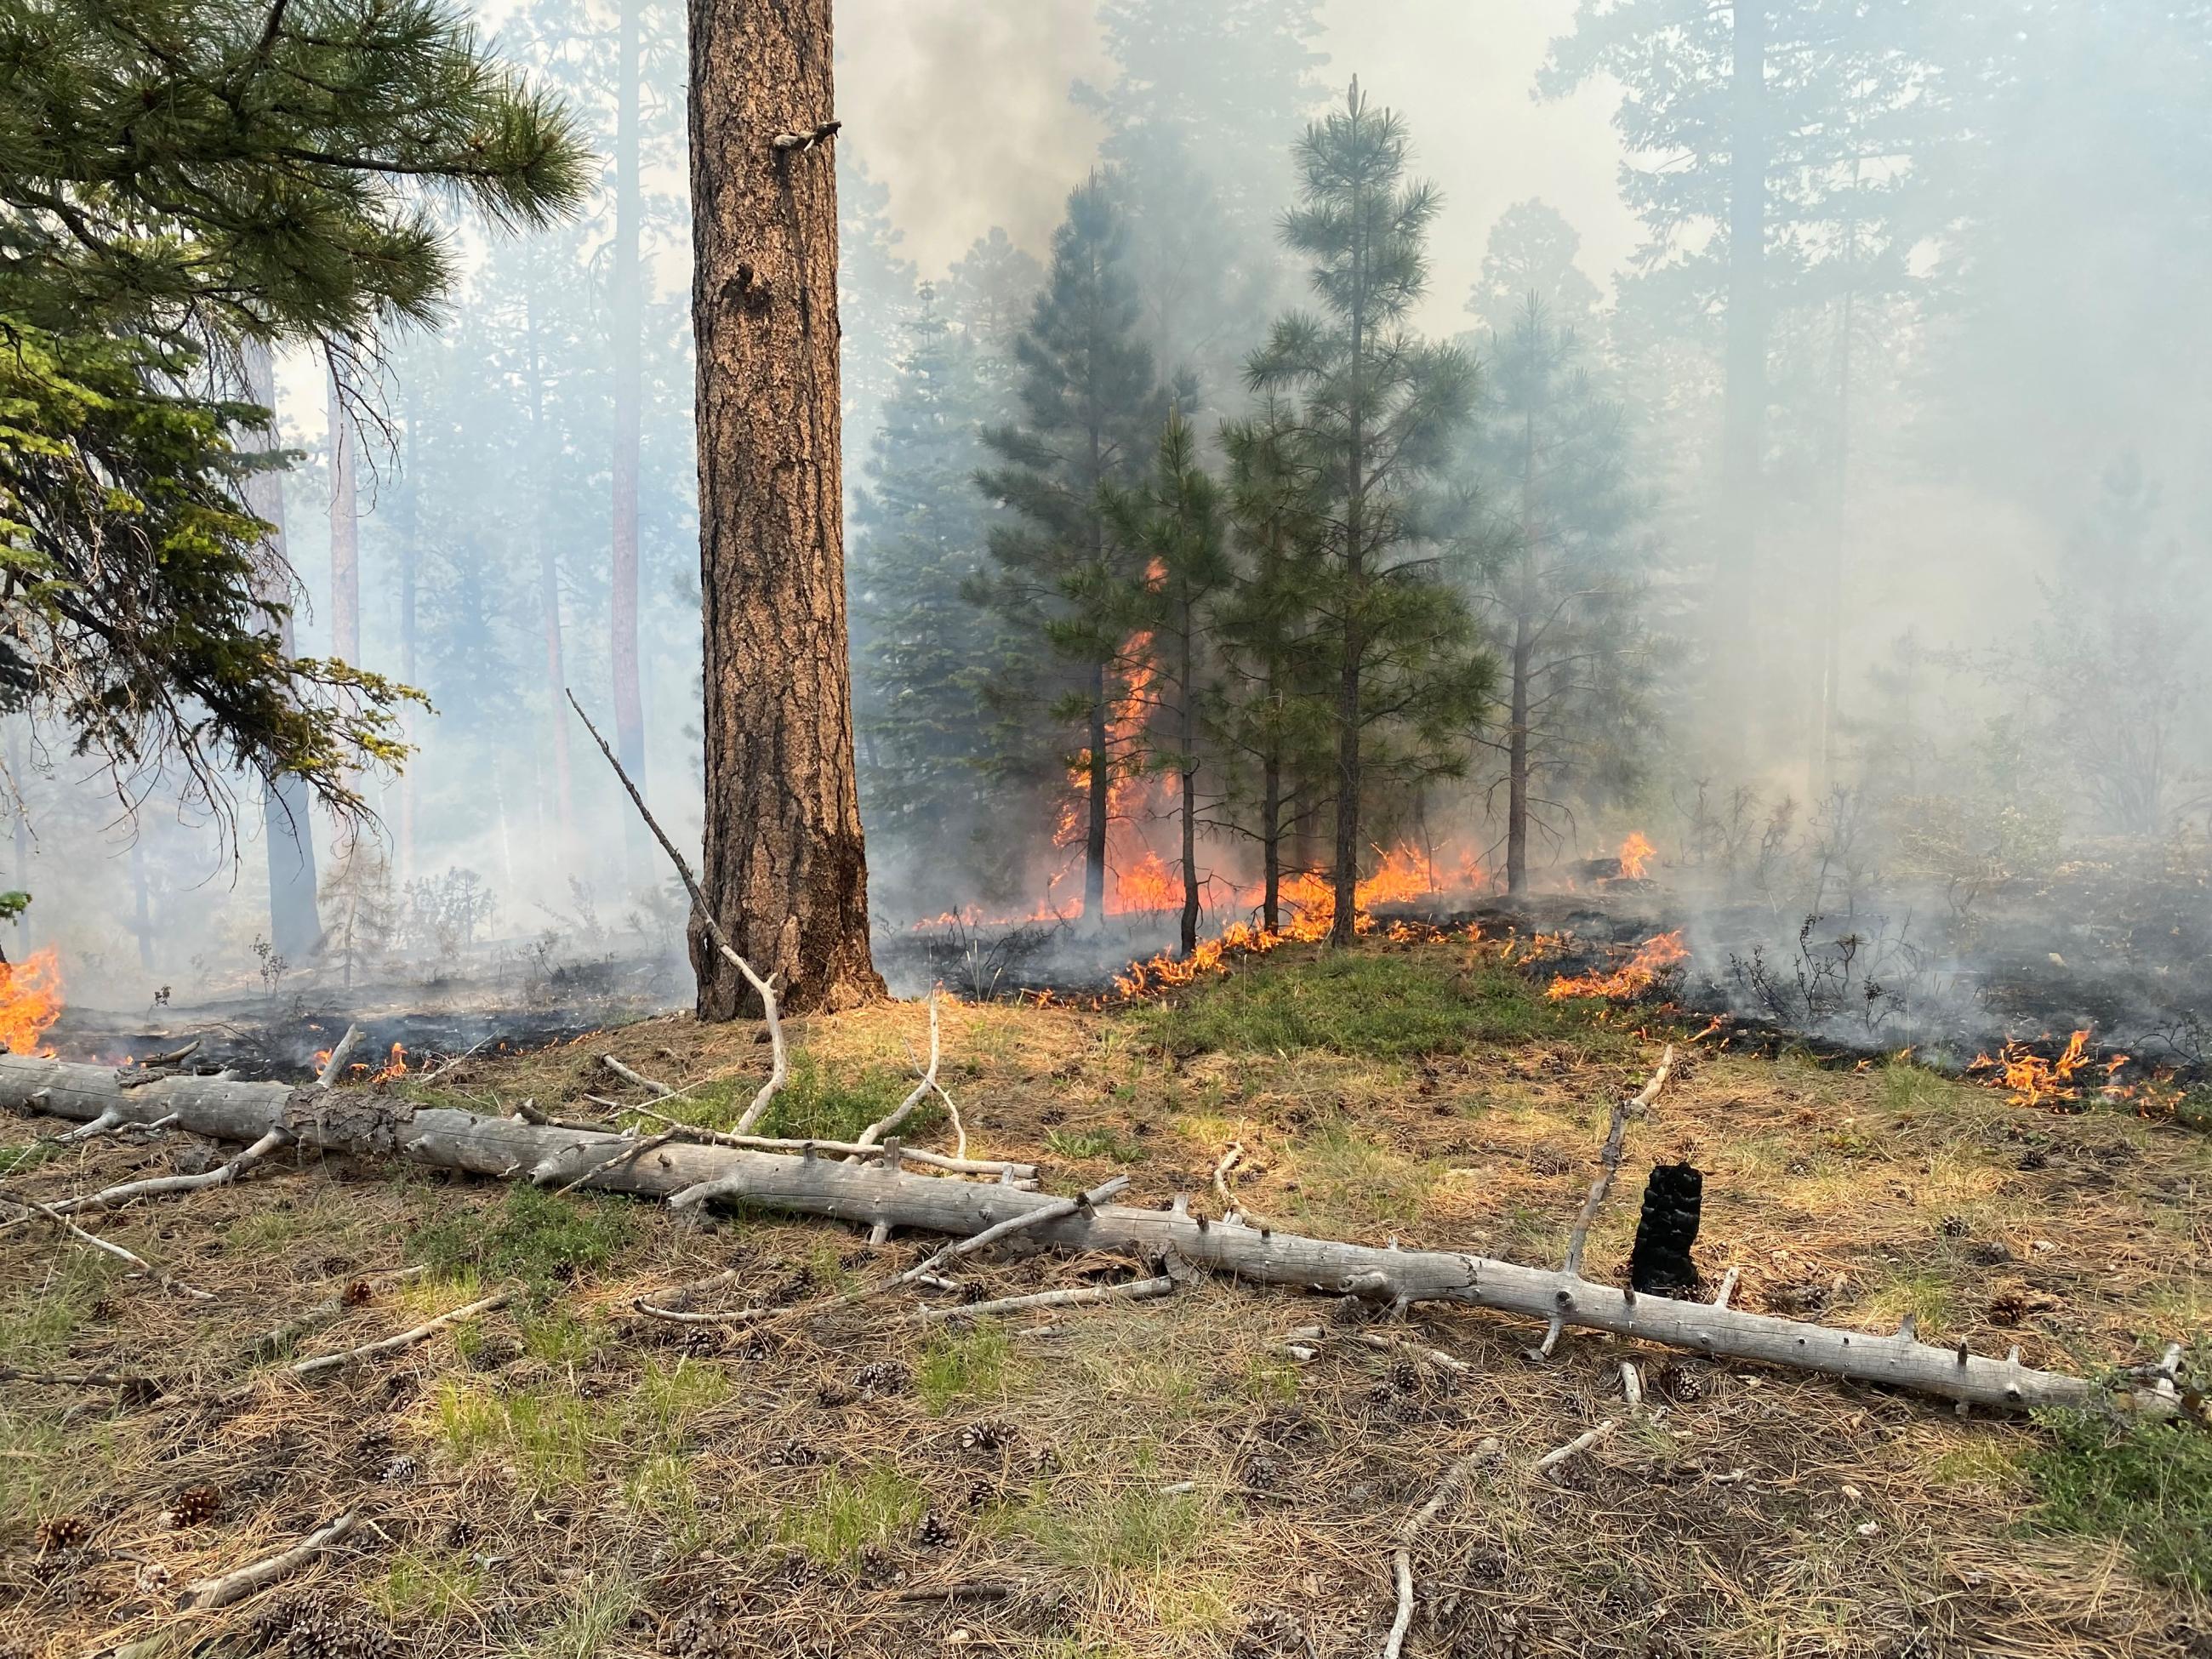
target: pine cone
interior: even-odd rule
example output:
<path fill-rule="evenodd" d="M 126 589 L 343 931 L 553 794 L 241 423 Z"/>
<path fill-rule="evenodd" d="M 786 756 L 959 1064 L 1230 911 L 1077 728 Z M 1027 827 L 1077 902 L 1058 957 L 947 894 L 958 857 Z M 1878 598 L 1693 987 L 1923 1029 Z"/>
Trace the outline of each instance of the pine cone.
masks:
<path fill-rule="evenodd" d="M 1495 1583 L 1504 1580 L 1507 1573 L 1508 1563 L 1503 1550 L 1493 1545 L 1479 1546 L 1469 1553 L 1465 1565 L 1465 1576 L 1470 1582 Z"/>
<path fill-rule="evenodd" d="M 951 1529 L 940 1517 L 935 1509 L 925 1511 L 917 1532 L 917 1541 L 924 1547 L 937 1548 L 950 1545 L 953 1536 Z"/>
<path fill-rule="evenodd" d="M 1284 1486 L 1286 1470 L 1279 1459 L 1263 1454 L 1249 1455 L 1244 1462 L 1243 1471 L 1243 1485 L 1253 1490 L 1266 1492 L 1278 1492 Z"/>
<path fill-rule="evenodd" d="M 1032 1474 L 1038 1476 L 1048 1476 L 1059 1473 L 1062 1466 L 1057 1448 L 1050 1443 L 1041 1443 L 1030 1448 L 1027 1457 Z"/>
<path fill-rule="evenodd" d="M 850 1406 L 859 1398 L 854 1389 L 836 1380 L 825 1380 L 817 1387 L 817 1400 L 824 1408 L 837 1409 Z"/>
<path fill-rule="evenodd" d="M 118 1303 L 112 1297 L 103 1296 L 95 1299 L 88 1309 L 88 1317 L 93 1321 L 106 1322 L 114 1320 L 119 1310 Z"/>
<path fill-rule="evenodd" d="M 966 1507 L 972 1512 L 978 1511 L 988 1507 L 997 1500 L 998 1494 L 995 1483 L 987 1478 L 979 1477 L 971 1481 L 965 1494 Z"/>
<path fill-rule="evenodd" d="M 1971 1224 L 1965 1217 L 1954 1213 L 1944 1216 L 1940 1224 L 1941 1234 L 1947 1238 L 1962 1238 L 1967 1237 L 1972 1231 Z"/>
<path fill-rule="evenodd" d="M 770 1447 L 763 1455 L 763 1462 L 770 1467 L 793 1468 L 810 1466 L 824 1461 L 823 1453 L 814 1445 L 804 1438 L 793 1437 Z"/>
<path fill-rule="evenodd" d="M 2004 1327 L 2012 1327 L 2019 1325 L 2030 1311 L 2030 1305 L 2027 1297 L 2017 1291 L 2004 1291 L 1993 1297 L 1988 1307 L 1988 1316 L 1991 1323 Z"/>
<path fill-rule="evenodd" d="M 390 1631 L 362 1608 L 341 1603 L 327 1595 L 312 1595 L 285 1605 L 264 1622 L 264 1648 L 280 1643 L 286 1659 L 397 1659 L 397 1647 Z"/>
<path fill-rule="evenodd" d="M 180 1528 L 201 1525 L 216 1518 L 222 1508 L 222 1494 L 216 1486 L 203 1484 L 187 1487 L 181 1491 L 172 1502 L 169 1511 L 172 1527 Z"/>
<path fill-rule="evenodd" d="M 1285 1659 L 1285 1656 L 1303 1655 L 1310 1651 L 1305 1633 L 1297 1619 L 1284 1610 L 1260 1609 L 1250 1615 L 1230 1649 L 1231 1659 Z"/>
<path fill-rule="evenodd" d="M 905 1392 L 911 1383 L 911 1374 L 908 1367 L 897 1361 L 886 1359 L 872 1362 L 860 1369 L 854 1379 L 854 1386 L 863 1398 L 896 1395 Z"/>
<path fill-rule="evenodd" d="M 984 1419 L 964 1426 L 960 1432 L 957 1443 L 963 1451 L 987 1453 L 994 1452 L 1014 1443 L 1018 1437 L 1018 1431 L 1015 1425 L 1000 1419 Z"/>
<path fill-rule="evenodd" d="M 1412 1360 L 1401 1358 L 1392 1364 L 1388 1371 L 1388 1381 L 1391 1389 L 1399 1395 L 1411 1395 L 1422 1392 L 1423 1376 L 1420 1369 Z"/>
<path fill-rule="evenodd" d="M 90 1527 L 83 1516 L 74 1514 L 41 1517 L 34 1530 L 34 1541 L 40 1554 L 77 1549 L 83 1546 L 89 1538 Z"/>
<path fill-rule="evenodd" d="M 342 1290 L 339 1299 L 343 1307 L 357 1308 L 368 1303 L 374 1296 L 373 1288 L 368 1280 L 356 1279 L 349 1282 Z"/>
<path fill-rule="evenodd" d="M 407 1454 L 401 1454 L 389 1459 L 379 1470 L 377 1477 L 380 1483 L 394 1485 L 408 1483 L 415 1478 L 418 1469 L 417 1458 Z"/>
<path fill-rule="evenodd" d="M 138 1565 L 133 1575 L 134 1589 L 142 1595 L 153 1596 L 165 1593 L 172 1583 L 173 1573 L 169 1567 L 161 1562 L 147 1561 Z"/>
<path fill-rule="evenodd" d="M 2047 1153 L 2040 1149 L 2032 1149 L 2021 1155 L 2017 1163 L 2018 1170 L 2031 1172 L 2042 1170 L 2047 1167 L 2050 1160 Z"/>

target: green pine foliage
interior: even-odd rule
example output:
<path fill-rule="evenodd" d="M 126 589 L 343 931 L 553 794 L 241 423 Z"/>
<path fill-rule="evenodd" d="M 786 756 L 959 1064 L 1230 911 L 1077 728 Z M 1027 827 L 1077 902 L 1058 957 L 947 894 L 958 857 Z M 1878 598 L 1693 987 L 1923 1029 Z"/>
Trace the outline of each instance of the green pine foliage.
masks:
<path fill-rule="evenodd" d="M 1505 789 L 1509 890 L 1523 890 L 1531 829 L 1564 845 L 1575 804 L 1595 805 L 1620 798 L 1635 783 L 1651 723 L 1646 695 L 1648 659 L 1640 606 L 1643 568 L 1652 556 L 1646 499 L 1632 483 L 1626 415 L 1591 374 L 1582 341 L 1531 292 L 1508 332 L 1493 337 L 1470 458 L 1490 520 L 1469 591 L 1500 659 L 1502 722 L 1480 739 Z"/>
<path fill-rule="evenodd" d="M 1252 389 L 1295 403 L 1300 442 L 1310 447 L 1329 492 L 1313 606 L 1321 623 L 1313 642 L 1334 680 L 1335 927 L 1340 942 L 1352 938 L 1358 866 L 1369 842 L 1370 796 L 1403 799 L 1413 782 L 1464 769 L 1467 737 L 1482 713 L 1493 675 L 1463 598 L 1448 574 L 1471 526 L 1473 501 L 1448 477 L 1477 392 L 1474 363 L 1457 348 L 1421 341 L 1406 320 L 1426 288 L 1425 234 L 1442 204 L 1434 188 L 1407 179 L 1411 143 L 1402 118 L 1368 103 L 1354 82 L 1342 108 L 1310 128 L 1299 145 L 1299 201 L 1283 221 L 1286 245 L 1307 259 L 1320 311 L 1280 319 L 1247 372 Z"/>
<path fill-rule="evenodd" d="M 1124 596 L 1130 637 L 1142 639 L 1147 662 L 1139 697 L 1151 732 L 1152 764 L 1177 778 L 1176 819 L 1180 840 L 1179 869 L 1182 890 L 1179 943 L 1186 953 L 1195 947 L 1201 906 L 1201 880 L 1196 856 L 1200 774 L 1206 758 L 1200 739 L 1203 713 L 1216 699 L 1213 641 L 1217 605 L 1231 583 L 1232 572 L 1224 545 L 1218 486 L 1199 461 L 1194 434 L 1178 410 L 1171 409 L 1159 440 L 1153 477 L 1137 490 L 1108 488 L 1105 503 L 1110 534 L 1141 563 L 1142 577 Z"/>
<path fill-rule="evenodd" d="M 978 842 L 975 800 L 988 753 L 976 714 L 992 672 L 1018 654 L 1019 646 L 963 595 L 985 574 L 992 510 L 973 482 L 984 457 L 978 416 L 986 396 L 975 347 L 943 317 L 933 292 L 925 288 L 895 387 L 884 403 L 866 487 L 856 499 L 848 575 L 853 631 L 854 719 L 861 800 L 876 876 L 921 915 L 951 908 L 1002 884 L 1006 875 L 988 866 L 994 850 Z"/>
<path fill-rule="evenodd" d="M 47 0 L 0 9 L 0 558 L 10 569 L 1 677 L 10 702 L 60 720 L 84 749 L 125 769 L 178 762 L 208 799 L 223 804 L 234 770 L 296 779 L 343 814 L 364 809 L 354 781 L 366 766 L 402 757 L 395 713 L 410 693 L 345 665 L 292 659 L 280 643 L 289 586 L 243 495 L 250 449 L 267 443 L 268 412 L 226 397 L 240 341 L 320 341 L 348 355 L 390 324 L 434 321 L 455 277 L 450 233 L 433 210 L 441 196 L 502 227 L 536 226 L 568 213 L 581 198 L 588 159 L 562 111 L 484 52 L 459 11 L 435 0 Z"/>
<path fill-rule="evenodd" d="M 1106 816 L 1112 778 L 1139 757 L 1110 751 L 1109 713 L 1127 685 L 1126 597 L 1142 566 L 1109 533 L 1102 491 L 1137 474 L 1148 459 L 1166 407 L 1149 350 L 1136 334 L 1141 299 L 1127 264 L 1127 235 L 1109 179 L 1096 174 L 1069 195 L 1066 217 L 1054 236 L 1049 274 L 1015 349 L 1020 368 L 1018 423 L 987 429 L 982 441 L 999 463 L 979 474 L 984 493 L 1009 510 L 988 537 L 994 568 L 969 590 L 1014 629 L 1048 646 L 1048 659 L 999 674 L 988 690 L 1003 737 L 994 765 L 999 775 L 1042 784 L 1073 764 L 1086 778 L 1084 916 L 1098 921 L 1103 902 Z M 1066 739 L 1055 751 L 1041 748 L 1039 735 Z"/>

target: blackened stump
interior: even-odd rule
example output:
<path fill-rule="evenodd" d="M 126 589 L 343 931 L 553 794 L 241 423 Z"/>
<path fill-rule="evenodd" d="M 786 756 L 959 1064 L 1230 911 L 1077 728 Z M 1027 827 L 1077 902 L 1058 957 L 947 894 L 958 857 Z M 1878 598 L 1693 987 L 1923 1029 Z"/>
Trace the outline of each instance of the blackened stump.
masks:
<path fill-rule="evenodd" d="M 1695 1292 L 1700 1277 L 1691 1256 L 1699 1228 L 1702 1195 L 1702 1175 L 1695 1167 L 1685 1163 L 1655 1166 L 1648 1180 L 1630 1266 L 1631 1282 L 1636 1292 L 1656 1295 L 1677 1295 Z"/>

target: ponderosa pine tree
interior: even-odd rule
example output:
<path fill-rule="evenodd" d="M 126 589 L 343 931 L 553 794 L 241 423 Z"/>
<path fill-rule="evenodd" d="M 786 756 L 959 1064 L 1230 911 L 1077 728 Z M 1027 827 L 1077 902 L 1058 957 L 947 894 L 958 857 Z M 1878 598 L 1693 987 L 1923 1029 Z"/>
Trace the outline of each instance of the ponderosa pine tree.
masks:
<path fill-rule="evenodd" d="M 1222 605 L 1217 630 L 1225 681 L 1211 724 L 1217 743 L 1238 760 L 1237 805 L 1254 815 L 1247 825 L 1237 811 L 1231 817 L 1259 847 L 1262 874 L 1261 926 L 1279 929 L 1286 837 L 1316 809 L 1312 782 L 1331 765 L 1328 691 L 1315 672 L 1313 641 L 1320 623 L 1314 608 L 1328 520 L 1328 483 L 1314 447 L 1303 441 L 1295 411 L 1271 400 L 1254 416 L 1225 426 L 1222 437 L 1228 465 L 1224 513 L 1237 574 Z"/>
<path fill-rule="evenodd" d="M 1444 568 L 1470 523 L 1472 501 L 1448 487 L 1443 476 L 1471 412 L 1478 380 L 1472 361 L 1456 348 L 1421 342 L 1405 320 L 1427 285 L 1424 236 L 1441 203 L 1433 187 L 1406 179 L 1409 143 L 1402 119 L 1370 106 L 1353 82 L 1342 108 L 1310 127 L 1298 146 L 1299 201 L 1283 222 L 1285 243 L 1309 259 L 1321 314 L 1294 313 L 1279 321 L 1247 372 L 1252 389 L 1298 399 L 1300 443 L 1310 446 L 1328 485 L 1328 521 L 1316 591 L 1316 642 L 1334 680 L 1330 702 L 1334 751 L 1334 942 L 1353 939 L 1365 793 L 1377 784 L 1463 768 L 1465 739 L 1480 715 L 1493 671 L 1474 642 L 1470 614 Z"/>
<path fill-rule="evenodd" d="M 1194 431 L 1177 409 L 1171 409 L 1160 436 L 1152 477 L 1133 489 L 1107 485 L 1106 504 L 1110 535 L 1133 555 L 1142 573 L 1127 593 L 1130 635 L 1145 640 L 1141 708 L 1152 729 L 1152 764 L 1176 775 L 1181 884 L 1180 949 L 1187 955 L 1196 948 L 1202 897 L 1196 850 L 1203 713 L 1214 700 L 1212 637 L 1216 607 L 1232 575 L 1224 542 L 1218 487 L 1199 461 Z"/>
<path fill-rule="evenodd" d="M 1000 463 L 978 475 L 981 488 L 1014 515 L 990 532 L 994 571 L 971 591 L 1014 629 L 1048 641 L 1054 663 L 1000 677 L 990 690 L 994 702 L 1016 710 L 1023 739 L 1032 743 L 1036 709 L 1042 702 L 1083 733 L 1073 763 L 1085 786 L 1083 916 L 1093 927 L 1103 922 L 1109 817 L 1113 779 L 1133 758 L 1112 752 L 1111 714 L 1126 672 L 1127 597 L 1142 567 L 1108 532 L 1102 494 L 1108 485 L 1127 482 L 1146 463 L 1165 410 L 1150 351 L 1135 333 L 1140 302 L 1126 264 L 1126 234 L 1109 180 L 1096 174 L 1069 195 L 1066 217 L 1054 235 L 1049 273 L 1017 345 L 1022 422 L 986 431 L 983 441 Z M 1000 770 L 1036 771 L 1038 757 L 1025 747 L 1002 760 Z"/>
<path fill-rule="evenodd" d="M 773 974 L 792 1012 L 836 1010 L 884 994 L 870 952 L 865 849 L 857 801 L 843 559 L 833 46 L 830 0 L 691 0 L 690 102 L 701 562 L 705 677 L 703 890 L 723 933 L 760 975 Z M 701 1018 L 726 1021 L 758 1000 L 696 918 L 690 933 Z"/>
<path fill-rule="evenodd" d="M 365 763 L 399 758 L 392 712 L 403 690 L 349 665 L 290 657 L 265 587 L 265 524 L 246 503 L 237 443 L 266 429 L 267 410 L 211 392 L 211 382 L 235 383 L 239 342 L 360 342 L 392 321 L 434 321 L 455 275 L 447 234 L 421 205 L 422 191 L 442 187 L 498 225 L 534 225 L 566 214 L 580 198 L 585 155 L 564 112 L 488 57 L 470 27 L 434 0 L 53 0 L 0 13 L 0 313 L 12 346 L 0 359 L 0 397 L 11 410 L 0 446 L 0 542 L 17 579 L 6 605 L 7 665 L 16 702 L 50 714 L 119 766 L 174 759 L 217 801 L 234 766 L 270 779 L 289 775 L 344 813 L 365 807 L 356 782 Z"/>
<path fill-rule="evenodd" d="M 1545 793 L 1554 781 L 1571 780 L 1588 793 L 1620 787 L 1634 771 L 1637 736 L 1649 725 L 1638 695 L 1642 639 L 1635 612 L 1642 503 L 1628 480 L 1624 413 L 1601 392 L 1582 361 L 1582 343 L 1531 295 L 1510 333 L 1493 339 L 1474 442 L 1474 462 L 1492 521 L 1471 591 L 1498 649 L 1504 679 L 1503 727 L 1479 739 L 1498 757 L 1506 798 L 1506 891 L 1516 898 L 1527 892 L 1530 829 L 1563 805 Z"/>

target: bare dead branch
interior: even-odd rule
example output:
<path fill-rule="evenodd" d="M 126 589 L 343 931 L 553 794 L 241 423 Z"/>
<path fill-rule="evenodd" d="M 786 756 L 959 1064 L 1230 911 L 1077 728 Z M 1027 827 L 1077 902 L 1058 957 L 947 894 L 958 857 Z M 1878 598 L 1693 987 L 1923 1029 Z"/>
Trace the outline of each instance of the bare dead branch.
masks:
<path fill-rule="evenodd" d="M 194 1582 L 183 1590 L 178 1599 L 179 1608 L 219 1608 L 231 1604 L 286 1576 L 342 1541 L 357 1522 L 359 1511 L 350 1510 L 312 1533 L 291 1548 L 226 1574 Z"/>
<path fill-rule="evenodd" d="M 1172 1294 L 1176 1286 L 1172 1276 L 1163 1275 L 1109 1285 L 1079 1287 L 1027 1294 L 973 1304 L 913 1310 L 902 1316 L 900 1323 L 925 1324 L 1037 1309 L 1091 1305 L 1123 1299 L 1147 1299 Z"/>
<path fill-rule="evenodd" d="M 513 1291 L 502 1291 L 458 1308 L 402 1333 L 348 1350 L 296 1362 L 288 1369 L 302 1377 L 318 1376 L 362 1361 L 415 1346 L 461 1322 L 503 1307 L 513 1299 Z"/>
<path fill-rule="evenodd" d="M 1414 1601 L 1412 1550 L 1418 1535 L 1458 1492 L 1477 1468 L 1499 1456 L 1499 1443 L 1494 1438 L 1486 1438 L 1473 1451 L 1451 1464 L 1426 1503 L 1404 1522 L 1398 1534 L 1393 1554 L 1393 1569 L 1396 1596 L 1395 1613 L 1382 1650 L 1382 1659 L 1399 1659 L 1413 1617 Z"/>

